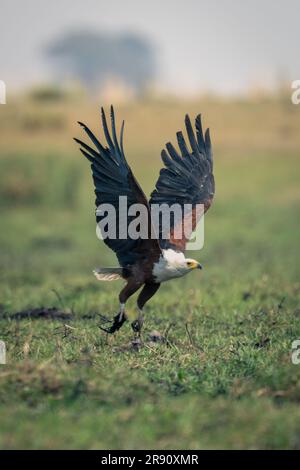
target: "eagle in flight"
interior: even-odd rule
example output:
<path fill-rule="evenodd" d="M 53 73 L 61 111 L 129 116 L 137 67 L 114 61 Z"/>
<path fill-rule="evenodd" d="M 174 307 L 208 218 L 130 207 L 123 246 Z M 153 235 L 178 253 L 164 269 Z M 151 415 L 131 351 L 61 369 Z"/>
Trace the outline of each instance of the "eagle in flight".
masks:
<path fill-rule="evenodd" d="M 114 207 L 118 226 L 124 215 L 120 214 L 119 200 L 120 196 L 126 196 L 128 206 L 135 204 L 143 205 L 147 214 L 148 236 L 135 238 L 115 236 L 104 238 L 104 242 L 116 253 L 120 266 L 95 269 L 94 274 L 98 280 L 107 280 L 124 279 L 126 284 L 119 294 L 120 310 L 109 328 L 102 328 L 108 333 L 116 333 L 127 319 L 125 308 L 126 301 L 137 291 L 142 288 L 137 300 L 138 318 L 131 324 L 134 332 L 140 332 L 143 322 L 143 309 L 146 303 L 158 290 L 162 282 L 183 276 L 193 270 L 203 268 L 198 261 L 184 256 L 186 245 L 200 218 L 211 206 L 215 191 L 212 152 L 209 129 L 203 134 L 200 114 L 195 119 L 195 134 L 188 114 L 185 118 L 185 124 L 190 146 L 189 148 L 181 131 L 177 132 L 177 138 L 180 154 L 171 143 L 166 143 L 166 150 L 162 150 L 161 155 L 165 167 L 161 169 L 155 188 L 148 201 L 126 160 L 123 147 L 124 120 L 122 123 L 119 142 L 117 136 L 113 106 L 111 108 L 111 134 L 108 128 L 105 112 L 101 107 L 102 124 L 107 144 L 103 146 L 85 124 L 78 122 L 92 142 L 93 148 L 75 137 L 75 141 L 80 145 L 80 151 L 90 161 L 96 196 L 96 209 L 102 204 L 110 204 Z M 160 222 L 157 228 L 155 237 L 149 235 L 152 228 L 151 207 L 158 204 L 170 207 L 174 204 L 179 204 L 182 208 L 186 205 L 191 208 L 188 213 L 184 212 L 181 220 L 171 219 L 170 228 L 167 238 Z M 188 220 L 190 229 L 188 233 L 178 230 L 178 225 L 183 226 Z M 97 224 L 101 221 L 103 216 L 96 210 Z M 198 210 L 200 204 L 203 212 Z M 126 221 L 129 225 L 130 216 Z"/>

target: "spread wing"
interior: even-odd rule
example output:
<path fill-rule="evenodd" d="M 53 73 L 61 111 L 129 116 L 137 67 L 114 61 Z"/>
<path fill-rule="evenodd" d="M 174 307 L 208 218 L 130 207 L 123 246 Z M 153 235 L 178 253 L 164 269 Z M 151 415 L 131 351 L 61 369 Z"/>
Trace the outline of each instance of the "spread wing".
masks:
<path fill-rule="evenodd" d="M 201 115 L 197 116 L 195 121 L 196 137 L 194 133 L 189 116 L 187 114 L 185 120 L 186 129 L 191 149 L 189 149 L 181 131 L 177 132 L 177 139 L 180 151 L 180 155 L 171 143 L 166 143 L 166 150 L 162 151 L 161 156 L 166 168 L 161 169 L 155 190 L 151 193 L 150 206 L 157 204 L 166 204 L 169 208 L 174 204 L 178 204 L 181 209 L 178 217 L 171 218 L 170 227 L 167 236 L 162 226 L 162 219 L 160 218 L 158 231 L 160 246 L 165 249 L 170 248 L 184 252 L 186 247 L 186 243 L 195 229 L 197 224 L 204 212 L 208 210 L 212 202 L 215 190 L 212 153 L 209 129 L 206 130 L 204 138 L 203 134 L 201 120 Z"/>
<path fill-rule="evenodd" d="M 90 161 L 96 196 L 96 220 L 102 229 L 102 236 L 104 235 L 103 230 L 107 232 L 107 228 L 104 223 L 104 219 L 108 214 L 99 210 L 100 204 L 110 204 L 114 209 L 116 217 L 115 232 L 104 237 L 104 241 L 116 254 L 121 266 L 125 266 L 133 264 L 141 257 L 149 256 L 149 252 L 161 254 L 157 239 L 151 239 L 150 235 L 146 240 L 141 237 L 133 239 L 128 236 L 127 230 L 130 223 L 136 216 L 127 216 L 128 208 L 133 204 L 142 204 L 145 209 L 144 214 L 148 221 L 144 220 L 150 233 L 151 229 L 151 222 L 149 205 L 145 195 L 134 176 L 125 158 L 123 147 L 123 139 L 124 121 L 123 121 L 120 134 L 120 145 L 117 137 L 113 107 L 111 107 L 111 123 L 112 133 L 109 132 L 104 110 L 101 108 L 102 125 L 108 146 L 103 146 L 86 125 L 80 122 L 79 123 L 83 128 L 94 146 L 93 148 L 77 138 L 73 139 L 81 146 L 80 150 L 85 157 Z M 120 196 L 126 196 L 127 200 L 123 198 L 121 210 L 119 204 L 120 200 Z M 101 226 L 101 220 L 104 224 Z"/>

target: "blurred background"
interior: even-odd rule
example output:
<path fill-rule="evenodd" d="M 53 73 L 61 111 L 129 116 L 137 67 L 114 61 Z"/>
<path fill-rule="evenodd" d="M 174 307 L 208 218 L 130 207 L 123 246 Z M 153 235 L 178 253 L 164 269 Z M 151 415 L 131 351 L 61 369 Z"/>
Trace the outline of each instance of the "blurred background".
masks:
<path fill-rule="evenodd" d="M 117 307 L 116 296 L 119 285 L 96 284 L 90 271 L 96 266 L 115 263 L 114 255 L 96 237 L 93 187 L 88 163 L 81 155 L 72 137 L 84 138 L 77 121 L 83 121 L 103 140 L 99 107 L 114 104 L 118 126 L 125 119 L 125 152 L 129 163 L 148 196 L 153 189 L 161 166 L 160 153 L 167 141 L 175 142 L 176 131 L 183 128 L 185 113 L 193 117 L 202 112 L 203 127 L 210 127 L 215 161 L 216 195 L 214 204 L 206 216 L 205 245 L 201 252 L 191 254 L 207 267 L 200 290 L 197 277 L 177 281 L 165 286 L 150 308 L 150 321 L 156 318 L 154 309 L 158 309 L 164 322 L 172 315 L 183 323 L 186 304 L 190 312 L 200 304 L 222 316 L 223 320 L 261 309 L 265 311 L 285 298 L 290 309 L 295 309 L 299 291 L 299 205 L 300 107 L 291 102 L 291 81 L 300 79 L 299 60 L 299 1 L 274 2 L 270 0 L 243 2 L 236 0 L 139 1 L 65 0 L 54 2 L 43 0 L 2 0 L 0 18 L 0 79 L 6 83 L 6 105 L 0 105 L 0 204 L 1 208 L 0 255 L 0 311 L 3 315 L 43 306 L 69 309 L 80 317 L 102 309 L 105 314 L 113 315 Z M 49 442 L 31 428 L 29 435 L 20 427 L 17 441 L 7 414 L 5 445 L 48 446 L 63 445 L 63 438 L 56 442 L 55 429 Z M 212 385 L 198 389 L 214 397 L 223 394 L 227 400 L 233 375 L 220 373 Z M 103 433 L 104 444 L 130 446 L 149 445 L 138 434 L 138 427 L 130 442 L 117 433 L 113 444 Z M 178 301 L 182 308 L 178 313 L 172 301 L 177 295 L 179 282 L 188 289 L 189 297 Z M 45 347 L 32 347 L 37 361 L 46 358 L 48 353 Z M 228 446 L 245 445 L 238 432 L 238 417 L 236 431 Z M 174 448 L 183 436 L 179 433 L 178 441 L 166 438 L 167 445 Z M 24 355 L 16 339 L 16 361 Z M 78 441 L 84 448 L 92 442 L 92 432 L 86 441 Z M 8 337 L 20 338 L 5 324 Z M 275 441 L 265 441 L 263 428 L 259 441 L 277 445 Z M 246 440 L 252 438 L 251 428 L 243 433 Z M 188 382 L 184 394 L 199 382 Z M 152 446 L 159 443 L 156 435 L 153 439 Z M 214 446 L 214 434 L 209 445 Z"/>
<path fill-rule="evenodd" d="M 209 2 L 188 0 L 174 3 L 170 0 L 160 3 L 155 0 L 151 5 L 137 0 L 128 0 L 125 5 L 116 0 L 106 3 L 101 0 L 88 0 L 83 8 L 79 1 L 62 0 L 58 8 L 43 1 L 31 0 L 21 4 L 16 0 L 3 0 L 1 8 L 1 79 L 7 82 L 9 90 L 22 89 L 43 84 L 62 86 L 72 85 L 84 88 L 94 98 L 106 94 L 108 89 L 114 89 L 127 97 L 147 91 L 176 94 L 183 96 L 204 93 L 240 94 L 260 90 L 271 93 L 283 82 L 293 80 L 298 73 L 297 56 L 299 3 L 295 0 L 288 0 L 285 7 L 270 0 L 248 2 L 243 4 L 235 0 L 226 0 L 221 4 L 216 0 Z"/>

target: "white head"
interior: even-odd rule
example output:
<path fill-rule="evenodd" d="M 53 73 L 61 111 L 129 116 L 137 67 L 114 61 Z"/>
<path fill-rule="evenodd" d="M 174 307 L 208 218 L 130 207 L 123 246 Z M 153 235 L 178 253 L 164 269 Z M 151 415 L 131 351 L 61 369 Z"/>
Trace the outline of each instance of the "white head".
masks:
<path fill-rule="evenodd" d="M 182 252 L 177 252 L 171 249 L 167 249 L 169 250 L 164 250 L 164 258 L 166 261 L 169 268 L 174 269 L 180 272 L 182 275 L 187 273 L 195 269 L 202 269 L 202 265 L 196 260 L 191 258 L 186 258 Z"/>

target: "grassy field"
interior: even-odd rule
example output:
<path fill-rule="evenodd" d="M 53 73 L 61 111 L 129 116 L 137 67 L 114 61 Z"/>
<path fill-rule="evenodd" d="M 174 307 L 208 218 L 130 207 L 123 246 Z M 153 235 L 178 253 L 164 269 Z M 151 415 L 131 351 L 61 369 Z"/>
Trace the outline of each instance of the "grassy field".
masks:
<path fill-rule="evenodd" d="M 217 192 L 214 205 L 205 218 L 205 245 L 203 251 L 190 253 L 204 265 L 204 270 L 164 285 L 148 305 L 144 330 L 144 346 L 137 351 L 132 348 L 130 324 L 125 325 L 116 336 L 108 338 L 99 328 L 102 314 L 110 317 L 117 313 L 120 282 L 98 283 L 90 273 L 95 266 L 114 263 L 114 256 L 95 236 L 94 199 L 89 167 L 70 138 L 82 135 L 75 121 L 82 120 L 99 130 L 97 105 L 80 101 L 37 102 L 24 98 L 0 107 L 0 186 L 1 228 L 0 337 L 7 345 L 7 365 L 0 365 L 0 448 L 163 449 L 244 448 L 300 448 L 300 367 L 291 363 L 292 341 L 300 338 L 300 272 L 299 239 L 300 107 L 291 105 L 288 98 L 271 99 L 228 101 L 205 99 L 191 102 L 146 100 L 117 108 L 117 116 L 126 120 L 125 143 L 127 158 L 147 194 L 153 189 L 161 165 L 160 150 L 183 124 L 184 114 L 202 112 L 204 124 L 210 126 L 214 147 Z M 153 342 L 153 331 L 159 331 L 166 341 Z M 136 312 L 134 296 L 128 304 L 132 318 Z"/>

